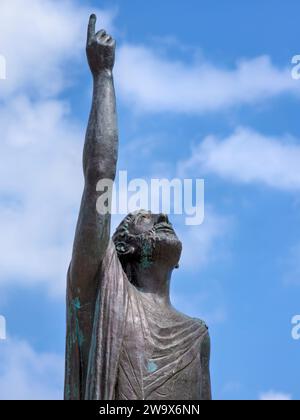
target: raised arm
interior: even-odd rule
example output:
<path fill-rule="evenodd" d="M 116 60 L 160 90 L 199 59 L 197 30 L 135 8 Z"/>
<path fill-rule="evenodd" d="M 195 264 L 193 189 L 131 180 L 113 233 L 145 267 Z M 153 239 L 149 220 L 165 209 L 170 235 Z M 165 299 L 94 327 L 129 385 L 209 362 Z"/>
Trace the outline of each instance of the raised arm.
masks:
<path fill-rule="evenodd" d="M 115 58 L 115 41 L 103 30 L 95 33 L 96 16 L 92 15 L 89 21 L 86 52 L 89 64 L 93 77 L 93 101 L 86 135 L 83 158 L 83 164 L 85 184 L 76 232 L 70 269 L 70 286 L 75 295 L 80 292 L 82 301 L 88 301 L 94 293 L 94 279 L 108 245 L 110 236 L 110 226 L 111 218 L 110 214 L 102 215 L 97 212 L 96 206 L 99 195 L 96 190 L 97 184 L 101 179 L 108 179 L 113 181 L 115 179 L 118 148 L 118 137 L 115 94 L 112 74 Z"/>

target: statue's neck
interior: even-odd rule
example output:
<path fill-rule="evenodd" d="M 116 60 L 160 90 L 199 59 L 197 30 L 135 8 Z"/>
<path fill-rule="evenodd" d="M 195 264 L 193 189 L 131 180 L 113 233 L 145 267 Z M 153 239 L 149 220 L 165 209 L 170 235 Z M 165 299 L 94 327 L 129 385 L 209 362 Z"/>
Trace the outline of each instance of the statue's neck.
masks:
<path fill-rule="evenodd" d="M 137 264 L 132 267 L 132 271 L 134 283 L 140 292 L 152 300 L 154 304 L 165 306 L 171 306 L 170 299 L 170 285 L 173 268 L 170 267 L 161 263 L 153 263 L 147 267 L 143 266 L 143 264 Z"/>

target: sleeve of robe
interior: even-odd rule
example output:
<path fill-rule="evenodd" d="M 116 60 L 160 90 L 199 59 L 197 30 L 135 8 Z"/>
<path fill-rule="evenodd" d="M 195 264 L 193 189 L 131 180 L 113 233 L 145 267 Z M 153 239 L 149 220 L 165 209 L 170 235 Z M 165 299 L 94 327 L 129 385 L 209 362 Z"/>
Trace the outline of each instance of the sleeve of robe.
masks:
<path fill-rule="evenodd" d="M 67 329 L 66 352 L 65 395 L 65 399 L 78 400 L 82 399 L 89 400 L 114 400 L 119 361 L 123 338 L 128 299 L 127 295 L 128 281 L 117 255 L 113 241 L 111 241 L 96 277 L 97 285 L 97 294 L 90 318 L 91 330 L 90 339 L 88 343 L 88 351 L 82 351 L 84 344 L 84 335 L 80 328 L 78 320 L 78 312 L 82 310 L 79 300 L 74 300 L 70 293 L 69 286 L 67 292 Z"/>

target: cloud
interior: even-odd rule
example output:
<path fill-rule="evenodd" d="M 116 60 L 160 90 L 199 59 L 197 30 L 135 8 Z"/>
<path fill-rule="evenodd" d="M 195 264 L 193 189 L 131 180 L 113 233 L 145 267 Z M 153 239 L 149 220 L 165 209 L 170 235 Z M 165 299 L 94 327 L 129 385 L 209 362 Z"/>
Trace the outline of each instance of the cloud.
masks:
<path fill-rule="evenodd" d="M 259 399 L 263 401 L 277 401 L 275 400 L 282 401 L 288 401 L 292 400 L 292 396 L 290 394 L 280 393 L 282 392 L 268 391 L 270 392 L 263 393 L 261 394 Z"/>
<path fill-rule="evenodd" d="M 74 225 L 76 218 L 75 209 L 78 207 L 82 188 L 81 153 L 83 134 L 78 126 L 68 119 L 70 110 L 63 102 L 53 100 L 33 103 L 23 97 L 19 97 L 0 108 L 0 130 L 3 135 L 1 150 L 2 160 L 0 171 L 0 284 L 8 284 L 20 282 L 32 285 L 46 283 L 53 293 L 61 293 L 65 288 L 65 275 L 70 256 Z"/>
<path fill-rule="evenodd" d="M 278 137 L 268 137 L 248 128 L 240 127 L 233 134 L 223 139 L 213 136 L 209 136 L 194 149 L 191 158 L 179 165 L 179 171 L 182 173 L 189 173 L 195 171 L 208 174 L 211 173 L 225 179 L 244 184 L 256 183 L 280 190 L 293 191 L 300 189 L 300 175 L 299 171 L 300 159 L 300 142 L 288 136 Z"/>
<path fill-rule="evenodd" d="M 44 353 L 37 353 L 27 342 L 14 339 L 10 339 L 0 343 L 0 358 L 1 362 L 0 369 L 0 400 L 58 400 L 63 398 L 63 383 L 64 359 L 56 354 Z"/>
<path fill-rule="evenodd" d="M 87 22 L 91 9 L 76 1 L 62 0 L 16 0 L 12 3 L 8 0 L 2 0 L 0 4 L 0 23 L 1 53 L 5 57 L 7 65 L 7 79 L 0 84 L 0 122 L 1 144 L 0 191 L 0 287 L 21 284 L 33 286 L 44 284 L 51 294 L 63 295 L 65 288 L 65 279 L 71 252 L 74 231 L 83 183 L 81 156 L 84 138 L 83 128 L 80 123 L 71 118 L 69 103 L 61 99 L 61 95 L 70 84 L 73 72 L 83 62 Z M 113 12 L 96 10 L 99 20 L 109 31 L 112 27 Z"/>
<path fill-rule="evenodd" d="M 191 64 L 170 58 L 144 46 L 125 44 L 119 49 L 116 71 L 118 88 L 124 100 L 130 104 L 134 104 L 138 111 L 151 112 L 159 112 L 163 111 L 193 113 L 200 113 L 223 110 L 229 107 L 251 104 L 286 93 L 299 94 L 299 87 L 292 78 L 289 69 L 281 69 L 274 66 L 268 56 L 239 60 L 234 68 L 228 69 L 217 66 L 204 59 L 197 59 Z"/>
<path fill-rule="evenodd" d="M 40 96 L 52 95 L 60 92 L 65 83 L 69 83 L 72 73 L 71 66 L 66 72 L 66 65 L 72 61 L 75 70 L 74 60 L 77 64 L 84 53 L 87 21 L 91 11 L 89 7 L 83 6 L 79 2 L 66 0 L 14 0 L 13 6 L 11 0 L 0 0 L 0 36 L 1 40 L 0 53 L 5 57 L 7 65 L 7 80 L 1 84 L 1 97 L 11 95 L 17 91 L 27 89 L 31 94 L 36 93 Z M 102 23 L 109 31 L 112 27 L 113 12 L 97 10 L 100 19 Z"/>

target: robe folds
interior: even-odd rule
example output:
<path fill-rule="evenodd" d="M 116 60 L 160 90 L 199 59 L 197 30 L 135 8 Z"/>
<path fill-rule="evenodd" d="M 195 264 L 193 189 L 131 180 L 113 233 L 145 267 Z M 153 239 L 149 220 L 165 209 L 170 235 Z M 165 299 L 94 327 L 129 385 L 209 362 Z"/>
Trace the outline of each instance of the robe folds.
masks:
<path fill-rule="evenodd" d="M 147 296 L 130 283 L 122 268 L 113 242 L 111 240 L 96 277 L 97 291 L 95 302 L 85 306 L 81 305 L 80 296 L 72 296 L 68 274 L 67 302 L 67 326 L 65 388 L 65 399 L 78 400 L 192 400 L 199 400 L 201 396 L 201 359 L 200 355 L 201 343 L 208 333 L 206 325 L 202 321 L 188 317 L 175 311 L 160 313 Z"/>

